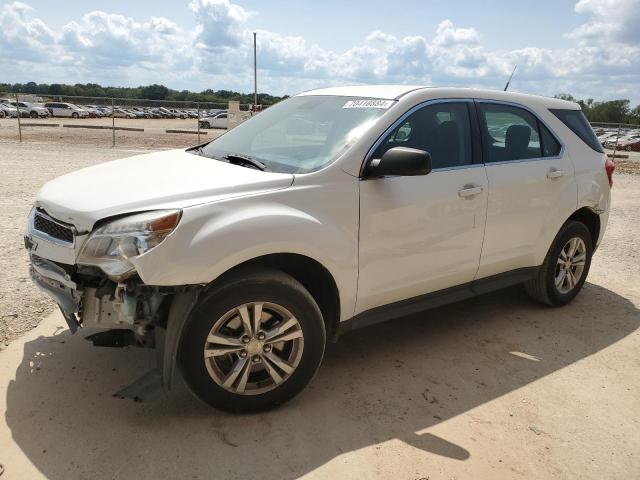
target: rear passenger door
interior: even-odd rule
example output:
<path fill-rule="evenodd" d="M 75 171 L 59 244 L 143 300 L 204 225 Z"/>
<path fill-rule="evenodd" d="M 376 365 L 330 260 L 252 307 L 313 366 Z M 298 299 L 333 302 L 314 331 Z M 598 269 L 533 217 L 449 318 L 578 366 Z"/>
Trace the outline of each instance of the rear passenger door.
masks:
<path fill-rule="evenodd" d="M 432 157 L 432 172 L 424 176 L 394 176 L 360 180 L 359 276 L 358 285 L 357 313 L 373 308 L 440 290 L 472 281 L 478 268 L 485 223 L 487 196 L 487 181 L 484 168 L 479 157 L 479 147 L 473 140 L 478 138 L 472 101 L 446 101 L 428 103 L 401 117 L 375 147 L 370 159 L 380 158 L 390 148 L 401 146 L 428 151 Z"/>
<path fill-rule="evenodd" d="M 480 100 L 476 102 L 483 147 L 483 156 L 489 184 L 489 195 L 485 236 L 477 279 L 521 268 L 541 265 L 550 243 L 565 220 L 575 209 L 577 198 L 573 165 L 557 136 L 531 111 L 520 106 Z"/>

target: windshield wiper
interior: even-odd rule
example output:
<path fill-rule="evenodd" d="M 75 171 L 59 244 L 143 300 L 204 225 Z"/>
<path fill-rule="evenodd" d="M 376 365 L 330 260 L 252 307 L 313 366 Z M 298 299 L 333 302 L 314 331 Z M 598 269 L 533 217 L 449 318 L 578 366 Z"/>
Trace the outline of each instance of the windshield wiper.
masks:
<path fill-rule="evenodd" d="M 251 157 L 239 154 L 227 154 L 224 158 L 233 164 L 251 167 L 264 171 L 266 170 L 266 165 L 259 161 Z"/>

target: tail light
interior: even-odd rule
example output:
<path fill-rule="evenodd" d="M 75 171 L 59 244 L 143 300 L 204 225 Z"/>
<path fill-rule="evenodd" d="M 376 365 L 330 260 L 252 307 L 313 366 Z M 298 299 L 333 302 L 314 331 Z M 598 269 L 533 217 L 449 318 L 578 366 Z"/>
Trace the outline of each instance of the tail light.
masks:
<path fill-rule="evenodd" d="M 605 169 L 610 187 L 612 187 L 613 183 L 613 181 L 612 177 L 615 170 L 615 163 L 611 158 L 607 158 L 605 164 Z"/>

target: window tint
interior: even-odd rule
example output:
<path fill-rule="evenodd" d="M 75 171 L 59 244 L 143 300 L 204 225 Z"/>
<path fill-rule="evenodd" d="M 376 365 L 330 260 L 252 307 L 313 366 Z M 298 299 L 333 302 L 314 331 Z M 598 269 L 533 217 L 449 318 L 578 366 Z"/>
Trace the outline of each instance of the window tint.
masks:
<path fill-rule="evenodd" d="M 531 113 L 521 108 L 503 105 L 479 103 L 478 107 L 480 112 L 483 130 L 483 157 L 485 162 L 492 162 L 520 160 L 542 157 L 542 150 L 538 130 L 538 121 Z"/>
<path fill-rule="evenodd" d="M 560 155 L 561 145 L 557 140 L 545 126 L 539 122 L 540 134 L 541 139 L 542 151 L 544 157 L 554 157 Z"/>
<path fill-rule="evenodd" d="M 552 109 L 551 112 L 557 117 L 582 140 L 586 144 L 596 151 L 602 153 L 604 152 L 596 136 L 582 111 L 578 110 Z"/>
<path fill-rule="evenodd" d="M 424 150 L 431 154 L 433 169 L 472 164 L 472 148 L 470 128 L 469 111 L 466 103 L 440 103 L 423 107 L 409 116 L 387 136 L 373 154 L 373 158 L 381 158 L 384 153 L 391 148 L 401 146 Z"/>

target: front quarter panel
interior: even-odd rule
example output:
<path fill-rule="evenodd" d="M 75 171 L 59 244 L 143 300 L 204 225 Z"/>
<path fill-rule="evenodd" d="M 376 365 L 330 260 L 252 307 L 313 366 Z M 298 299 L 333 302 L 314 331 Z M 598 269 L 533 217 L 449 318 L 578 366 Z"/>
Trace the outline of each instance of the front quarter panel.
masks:
<path fill-rule="evenodd" d="M 208 284 L 233 267 L 260 256 L 277 253 L 290 253 L 304 255 L 322 264 L 332 275 L 340 292 L 341 316 L 345 319 L 352 314 L 355 303 L 357 280 L 357 258 L 358 192 L 356 179 L 336 169 L 314 174 L 296 176 L 293 186 L 285 190 L 263 193 L 196 206 L 185 209 L 178 228 L 159 246 L 133 261 L 142 280 L 148 285 L 169 286 L 196 284 Z"/>

